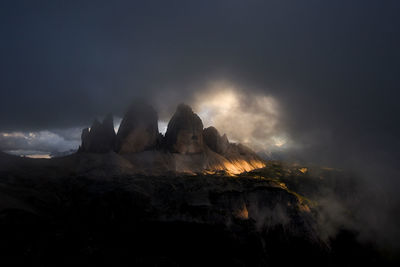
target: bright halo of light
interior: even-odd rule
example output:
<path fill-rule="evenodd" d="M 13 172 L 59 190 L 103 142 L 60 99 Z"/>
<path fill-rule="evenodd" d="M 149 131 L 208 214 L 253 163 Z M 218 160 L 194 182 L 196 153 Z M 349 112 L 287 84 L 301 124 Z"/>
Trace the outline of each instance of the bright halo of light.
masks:
<path fill-rule="evenodd" d="M 203 121 L 204 127 L 215 126 L 222 134 L 226 133 L 230 141 L 239 142 L 244 144 L 258 151 L 280 149 L 284 148 L 288 145 L 289 140 L 285 132 L 281 129 L 280 118 L 281 111 L 278 103 L 274 97 L 268 95 L 246 94 L 246 91 L 231 84 L 224 82 L 216 82 L 211 84 L 207 90 L 200 91 L 195 97 L 193 107 L 195 112 L 200 116 Z"/>

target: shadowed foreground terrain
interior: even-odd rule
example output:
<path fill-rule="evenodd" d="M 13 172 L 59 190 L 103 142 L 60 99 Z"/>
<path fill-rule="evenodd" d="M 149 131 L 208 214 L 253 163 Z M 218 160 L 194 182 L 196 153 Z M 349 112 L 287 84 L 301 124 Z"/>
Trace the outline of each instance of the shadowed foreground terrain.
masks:
<path fill-rule="evenodd" d="M 297 165 L 285 166 L 278 162 L 268 162 L 265 168 L 233 177 L 223 174 L 185 176 L 174 173 L 157 176 L 126 174 L 104 170 L 79 170 L 73 163 L 80 154 L 58 159 L 44 160 L 21 158 L 0 154 L 0 250 L 2 262 L 6 265 L 53 266 L 73 266 L 79 264 L 90 266 L 108 265 L 117 266 L 145 265 L 152 266 L 180 266 L 213 264 L 241 266 L 292 265 L 300 264 L 336 266 L 348 265 L 357 266 L 373 262 L 379 264 L 389 264 L 372 245 L 357 242 L 357 231 L 340 227 L 335 235 L 326 234 L 321 221 L 323 205 L 317 202 L 327 188 L 333 188 L 332 193 L 345 202 L 352 200 L 352 180 L 339 171 L 324 169 L 311 170 Z M 93 155 L 93 157 L 112 157 L 112 154 Z"/>

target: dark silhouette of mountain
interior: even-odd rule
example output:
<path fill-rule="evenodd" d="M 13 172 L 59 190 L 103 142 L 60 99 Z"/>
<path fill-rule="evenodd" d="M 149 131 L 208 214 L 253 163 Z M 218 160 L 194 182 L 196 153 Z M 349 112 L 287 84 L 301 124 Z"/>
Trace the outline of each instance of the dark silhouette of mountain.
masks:
<path fill-rule="evenodd" d="M 124 115 L 117 134 L 116 152 L 123 154 L 130 153 L 142 152 L 142 151 L 155 148 L 157 144 L 159 136 L 158 127 L 158 117 L 156 112 L 153 107 L 143 103 L 133 103 Z"/>
<path fill-rule="evenodd" d="M 70 149 L 70 150 L 58 152 L 52 152 L 50 155 L 51 158 L 63 157 L 71 155 L 77 152 L 77 150 L 75 149 Z"/>
<path fill-rule="evenodd" d="M 84 152 L 102 153 L 106 153 L 114 150 L 115 146 L 116 138 L 113 122 L 113 117 L 110 113 L 101 123 L 96 119 L 93 123 L 90 129 L 86 127 L 82 132 L 81 139 L 82 137 L 82 144 L 79 149 L 79 151 Z"/>
<path fill-rule="evenodd" d="M 229 143 L 228 139 L 225 134 L 222 138 L 214 127 L 203 129 L 203 124 L 200 118 L 188 105 L 180 104 L 169 122 L 165 137 L 158 133 L 157 114 L 151 106 L 141 103 L 135 103 L 129 107 L 124 116 L 116 136 L 111 128 L 113 118 L 109 117 L 101 124 L 96 120 L 90 129 L 84 129 L 82 135 L 82 144 L 79 152 L 84 153 L 79 157 L 84 158 L 86 153 L 98 154 L 97 159 L 102 160 L 100 154 L 115 152 L 114 158 L 120 157 L 119 162 L 124 162 L 121 166 L 110 168 L 110 172 L 116 169 L 126 173 L 159 174 L 164 172 L 200 173 L 222 171 L 233 174 L 260 168 L 265 165 L 265 161 L 250 149 L 240 144 Z M 89 157 L 96 158 L 96 154 Z"/>
<path fill-rule="evenodd" d="M 191 154 L 202 153 L 205 149 L 205 145 L 203 141 L 203 124 L 199 116 L 193 112 L 191 108 L 184 104 L 180 104 L 177 108 L 175 113 L 168 124 L 168 127 L 165 136 L 165 145 L 169 151 L 178 153 L 183 154 Z"/>
<path fill-rule="evenodd" d="M 228 138 L 227 137 L 225 133 L 222 137 L 216 128 L 211 126 L 211 127 L 206 128 L 203 130 L 203 134 L 204 140 L 207 146 L 213 151 L 219 154 L 220 154 L 224 155 L 228 148 L 229 144 Z"/>

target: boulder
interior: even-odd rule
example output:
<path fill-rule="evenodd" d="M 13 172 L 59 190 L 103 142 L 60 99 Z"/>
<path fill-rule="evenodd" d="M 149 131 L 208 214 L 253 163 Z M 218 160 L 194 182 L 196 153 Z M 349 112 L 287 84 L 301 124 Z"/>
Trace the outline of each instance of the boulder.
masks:
<path fill-rule="evenodd" d="M 167 130 L 165 137 L 165 145 L 170 152 L 184 154 L 193 154 L 202 153 L 205 147 L 203 141 L 203 124 L 199 116 L 192 111 L 191 107 L 184 104 L 180 104 L 177 108 L 175 113 L 169 122 Z"/>
<path fill-rule="evenodd" d="M 136 103 L 131 105 L 127 112 L 125 113 L 117 134 L 117 139 L 116 152 L 123 154 L 141 152 L 156 147 L 160 139 L 158 128 L 158 117 L 154 108 L 147 104 L 141 103 Z"/>
<path fill-rule="evenodd" d="M 90 129 L 88 128 L 83 129 L 81 137 L 82 143 L 79 149 L 80 152 L 105 153 L 109 152 L 114 150 L 116 139 L 113 122 L 113 116 L 110 114 L 108 114 L 101 124 L 97 119 L 93 123 Z"/>

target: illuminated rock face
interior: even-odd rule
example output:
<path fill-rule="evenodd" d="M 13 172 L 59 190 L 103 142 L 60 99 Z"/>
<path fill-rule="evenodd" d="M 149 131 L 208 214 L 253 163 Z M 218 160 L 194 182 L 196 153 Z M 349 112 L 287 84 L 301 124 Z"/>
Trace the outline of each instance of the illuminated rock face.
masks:
<path fill-rule="evenodd" d="M 106 153 L 114 150 L 116 138 L 113 122 L 113 117 L 110 113 L 101 123 L 97 120 L 94 121 L 90 129 L 86 128 L 82 131 L 82 144 L 78 151 L 85 152 L 102 153 Z"/>
<path fill-rule="evenodd" d="M 177 109 L 175 113 L 171 119 L 168 125 L 167 131 L 165 137 L 165 144 L 168 150 L 172 152 L 183 154 L 195 154 L 204 152 L 203 131 L 203 124 L 201 120 L 198 115 L 194 113 L 190 107 L 184 104 L 180 104 Z"/>
<path fill-rule="evenodd" d="M 141 152 L 150 149 L 155 148 L 159 137 L 158 124 L 158 117 L 156 111 L 150 106 L 146 104 L 134 103 L 125 114 L 122 121 L 117 134 L 117 138 L 116 151 L 123 154 Z"/>

